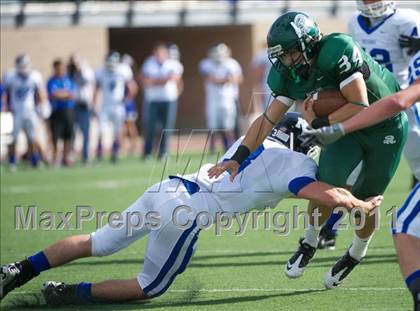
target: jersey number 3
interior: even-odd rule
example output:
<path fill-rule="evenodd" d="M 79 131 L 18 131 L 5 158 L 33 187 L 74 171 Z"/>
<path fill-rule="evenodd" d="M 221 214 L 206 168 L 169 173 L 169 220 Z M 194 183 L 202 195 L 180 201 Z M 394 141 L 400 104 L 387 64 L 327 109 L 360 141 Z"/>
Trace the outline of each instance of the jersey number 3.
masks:
<path fill-rule="evenodd" d="M 352 63 L 357 67 L 361 66 L 362 62 L 362 58 L 360 50 L 356 47 L 354 47 L 352 53 L 352 62 L 351 64 L 347 55 L 341 55 L 343 56 L 339 59 L 338 63 L 340 70 L 340 74 L 344 73 L 348 71 L 352 68 Z"/>
<path fill-rule="evenodd" d="M 370 51 L 370 53 L 371 57 L 380 64 L 385 67 L 391 72 L 393 72 L 393 68 L 389 51 L 382 49 L 375 48 Z"/>

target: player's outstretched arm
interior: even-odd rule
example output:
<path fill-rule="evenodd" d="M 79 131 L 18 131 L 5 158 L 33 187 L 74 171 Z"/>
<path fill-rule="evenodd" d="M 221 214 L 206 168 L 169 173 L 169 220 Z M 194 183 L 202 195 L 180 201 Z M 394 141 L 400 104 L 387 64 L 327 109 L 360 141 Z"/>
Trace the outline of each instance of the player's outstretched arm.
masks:
<path fill-rule="evenodd" d="M 327 144 L 334 142 L 346 134 L 356 131 L 360 129 L 374 125 L 383 121 L 406 109 L 418 101 L 420 101 L 420 80 L 418 80 L 411 86 L 404 90 L 377 101 L 368 108 L 360 112 L 346 121 L 318 129 L 310 129 L 305 131 L 305 135 L 316 135 L 322 143 Z"/>
<path fill-rule="evenodd" d="M 374 103 L 366 110 L 343 122 L 343 128 L 345 133 L 350 133 L 359 129 L 374 125 L 383 121 L 406 109 L 420 100 L 420 80 L 417 80 L 413 85 L 406 89 L 382 99 Z"/>
<path fill-rule="evenodd" d="M 239 167 L 243 160 L 245 160 L 251 152 L 255 150 L 264 140 L 272 129 L 277 124 L 287 111 L 289 107 L 279 101 L 274 99 L 265 113 L 264 113 L 253 122 L 247 131 L 242 143 L 238 148 L 238 149 L 231 159 L 227 161 L 219 163 L 208 170 L 208 176 L 211 178 L 216 178 L 226 171 L 230 172 L 231 176 L 229 180 L 233 181 L 237 174 Z"/>
<path fill-rule="evenodd" d="M 362 210 L 365 214 L 369 214 L 372 210 L 380 206 L 383 199 L 383 196 L 377 196 L 370 198 L 366 201 L 359 200 L 355 197 L 346 189 L 332 186 L 325 183 L 319 182 L 313 182 L 300 190 L 297 195 L 299 199 L 300 198 L 310 200 L 322 206 L 333 208 L 340 206 L 345 208 L 350 211 L 351 209 L 358 208 Z"/>

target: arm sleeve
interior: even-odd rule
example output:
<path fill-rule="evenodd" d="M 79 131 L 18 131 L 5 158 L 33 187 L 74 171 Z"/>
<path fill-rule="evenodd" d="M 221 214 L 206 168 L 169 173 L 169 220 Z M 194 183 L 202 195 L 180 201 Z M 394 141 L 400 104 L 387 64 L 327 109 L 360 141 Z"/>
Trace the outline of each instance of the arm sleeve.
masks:
<path fill-rule="evenodd" d="M 219 162 L 230 159 L 236 151 L 237 149 L 241 144 L 244 138 L 244 135 L 237 140 L 235 142 L 226 152 L 219 160 Z"/>
<path fill-rule="evenodd" d="M 410 85 L 414 83 L 415 81 L 420 79 L 420 51 L 415 54 L 415 55 L 411 60 L 409 66 L 409 83 Z"/>
<path fill-rule="evenodd" d="M 356 78 L 363 76 L 361 72 L 364 62 L 361 49 L 350 36 L 341 34 L 329 39 L 325 44 L 321 52 L 318 57 L 320 66 L 323 72 L 327 75 L 335 78 L 341 89 Z"/>
<path fill-rule="evenodd" d="M 296 101 L 288 96 L 287 97 L 287 93 L 284 89 L 283 84 L 284 84 L 283 80 L 283 76 L 278 73 L 274 67 L 275 66 L 272 66 L 269 73 L 267 80 L 267 83 L 269 87 L 272 92 L 272 97 L 281 102 L 288 107 L 291 107 L 295 102 Z"/>

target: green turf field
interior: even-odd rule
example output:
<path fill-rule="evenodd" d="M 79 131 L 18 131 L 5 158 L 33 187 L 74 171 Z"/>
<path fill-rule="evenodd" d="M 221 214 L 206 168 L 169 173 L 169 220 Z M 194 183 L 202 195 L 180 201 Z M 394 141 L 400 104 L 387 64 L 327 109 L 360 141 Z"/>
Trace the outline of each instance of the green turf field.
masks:
<path fill-rule="evenodd" d="M 337 249 L 333 251 L 319 251 L 302 278 L 290 281 L 283 275 L 283 266 L 295 248 L 303 230 L 294 230 L 287 236 L 276 235 L 272 230 L 253 230 L 249 228 L 243 236 L 235 237 L 234 228 L 216 238 L 213 229 L 201 232 L 197 251 L 188 269 L 177 278 L 167 293 L 151 302 L 91 306 L 78 309 L 113 310 L 135 310 L 142 309 L 167 310 L 331 310 L 411 310 L 411 297 L 399 272 L 392 240 L 389 231 L 389 218 L 382 213 L 380 228 L 373 240 L 367 256 L 362 264 L 353 272 L 340 289 L 329 291 L 323 289 L 323 275 L 345 251 L 352 238 L 352 231 L 341 232 Z M 14 205 L 36 205 L 39 211 L 74 211 L 76 205 L 90 205 L 96 210 L 123 210 L 162 174 L 160 162 L 142 162 L 133 158 L 123 160 L 116 166 L 106 163 L 96 167 L 32 171 L 24 168 L 12 174 L 2 167 L 1 180 L 1 263 L 19 260 L 40 250 L 50 243 L 71 234 L 88 233 L 94 230 L 95 222 L 85 224 L 81 230 L 26 231 L 14 230 Z M 53 280 L 71 283 L 86 281 L 92 282 L 115 278 L 134 278 L 141 269 L 146 239 L 139 241 L 121 252 L 108 257 L 84 259 L 60 268 L 49 270 L 5 298 L 1 309 L 48 309 L 39 298 L 39 289 L 45 281 Z M 400 206 L 409 190 L 409 172 L 406 164 L 402 163 L 387 193 L 382 208 L 382 212 L 395 205 Z M 285 200 L 275 210 L 286 210 L 297 204 L 302 208 L 307 205 L 305 201 Z M 200 157 L 195 155 L 189 171 L 193 171 L 200 161 Z M 170 171 L 178 170 L 172 164 Z"/>

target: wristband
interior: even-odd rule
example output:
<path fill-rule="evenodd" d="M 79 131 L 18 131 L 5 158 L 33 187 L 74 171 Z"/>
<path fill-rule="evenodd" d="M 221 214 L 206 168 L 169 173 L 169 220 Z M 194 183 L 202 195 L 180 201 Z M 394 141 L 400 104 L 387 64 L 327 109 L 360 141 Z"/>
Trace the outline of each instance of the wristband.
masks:
<path fill-rule="evenodd" d="M 238 162 L 238 164 L 240 164 L 249 156 L 250 152 L 250 150 L 244 145 L 240 145 L 237 149 L 233 156 L 229 159 Z"/>
<path fill-rule="evenodd" d="M 314 129 L 318 129 L 325 126 L 329 126 L 330 124 L 328 117 L 329 116 L 327 116 L 323 117 L 314 119 L 311 123 L 311 127 Z"/>
<path fill-rule="evenodd" d="M 271 119 L 270 120 L 266 114 L 266 112 L 264 112 L 263 115 L 266 120 L 273 126 L 277 125 L 275 124 L 277 123 L 274 123 Z"/>

